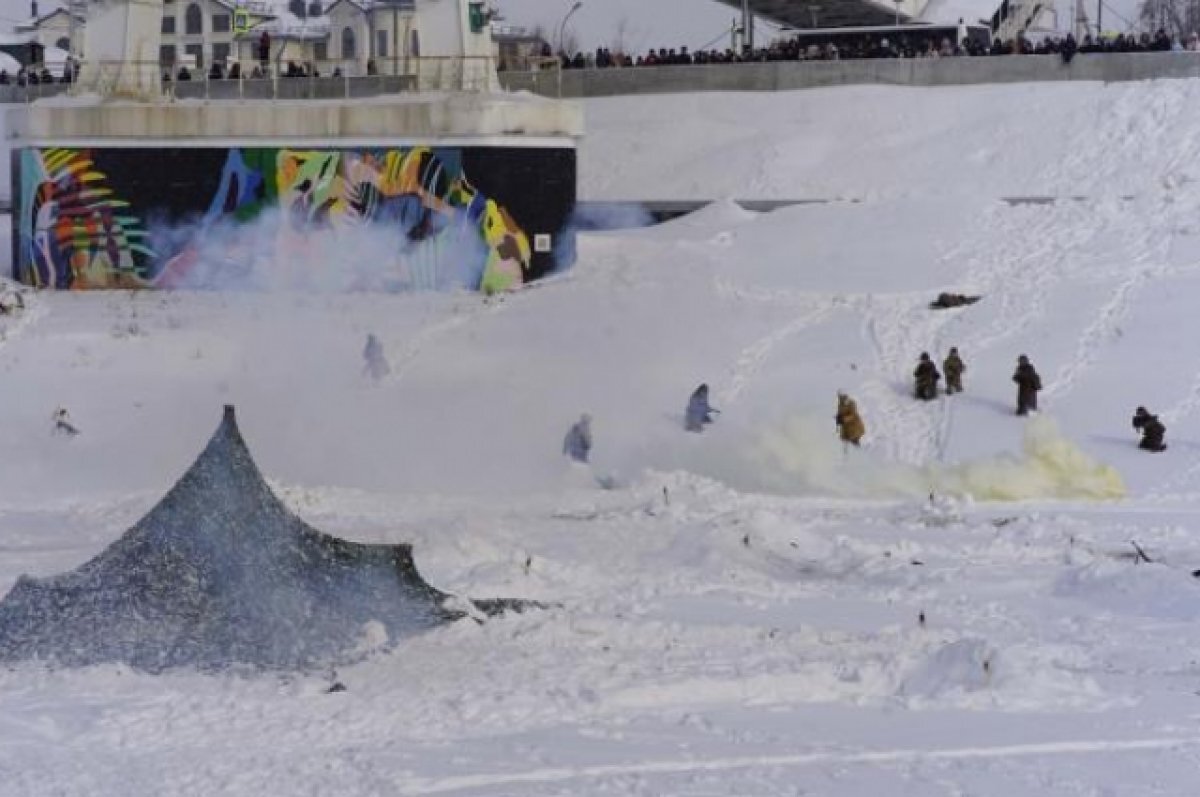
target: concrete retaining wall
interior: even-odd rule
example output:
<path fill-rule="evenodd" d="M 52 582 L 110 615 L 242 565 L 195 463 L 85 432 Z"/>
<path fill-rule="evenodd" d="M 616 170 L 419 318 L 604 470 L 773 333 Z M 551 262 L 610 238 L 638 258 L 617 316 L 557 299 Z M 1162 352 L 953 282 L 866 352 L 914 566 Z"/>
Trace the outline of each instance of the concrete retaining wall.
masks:
<path fill-rule="evenodd" d="M 1166 78 L 1200 78 L 1200 53 L 1182 52 L 1178 53 L 1124 53 L 1079 55 L 1068 65 L 1058 56 L 965 57 L 942 59 L 890 59 L 825 62 L 777 62 L 696 66 L 677 66 L 532 73 L 522 72 L 501 72 L 501 83 L 506 89 L 573 98 L 706 91 L 776 91 L 847 85 L 875 84 L 909 86 L 938 86 L 1071 80 L 1113 82 Z"/>
<path fill-rule="evenodd" d="M 165 146 L 184 139 L 209 145 L 243 140 L 288 142 L 323 141 L 342 146 L 356 141 L 389 142 L 409 140 L 442 142 L 500 138 L 508 145 L 544 146 L 547 138 L 569 146 L 583 132 L 581 109 L 575 104 L 484 95 L 418 95 L 356 102 L 276 101 L 266 110 L 259 104 L 247 102 L 175 103 L 129 103 L 113 102 L 90 105 L 43 103 L 10 107 L 5 115 L 8 140 L 15 146 L 46 143 L 61 146 L 77 143 L 117 145 L 124 140 Z"/>

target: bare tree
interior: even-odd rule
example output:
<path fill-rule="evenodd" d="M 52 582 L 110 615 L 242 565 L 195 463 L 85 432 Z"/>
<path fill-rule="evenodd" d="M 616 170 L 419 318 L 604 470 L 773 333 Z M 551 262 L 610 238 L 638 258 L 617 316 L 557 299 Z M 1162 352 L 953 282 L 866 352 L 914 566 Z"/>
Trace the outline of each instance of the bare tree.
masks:
<path fill-rule="evenodd" d="M 626 54 L 627 38 L 629 30 L 628 16 L 622 15 L 616 23 L 614 30 L 613 37 L 610 43 L 610 50 L 615 54 L 623 55 Z"/>
<path fill-rule="evenodd" d="M 1177 39 L 1184 39 L 1193 32 L 1200 30 L 1200 0 L 1142 0 L 1138 10 L 1138 20 L 1143 29 L 1153 31 L 1161 28 Z"/>
<path fill-rule="evenodd" d="M 560 51 L 572 56 L 579 52 L 579 40 L 577 35 L 572 31 L 568 29 L 563 34 L 561 40 Z"/>

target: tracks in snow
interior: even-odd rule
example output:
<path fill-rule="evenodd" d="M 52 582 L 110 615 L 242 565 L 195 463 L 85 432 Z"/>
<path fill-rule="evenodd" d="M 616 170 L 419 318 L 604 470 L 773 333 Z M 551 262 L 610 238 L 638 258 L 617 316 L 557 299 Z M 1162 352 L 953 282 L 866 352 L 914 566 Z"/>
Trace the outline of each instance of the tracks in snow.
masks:
<path fill-rule="evenodd" d="M 415 778 L 399 785 L 402 794 L 439 794 L 467 790 L 490 789 L 524 784 L 529 786 L 606 778 L 659 775 L 667 776 L 771 768 L 796 768 L 826 765 L 879 765 L 1040 757 L 1104 755 L 1175 751 L 1200 746 L 1200 737 L 1165 737 L 1127 740 L 1071 740 L 1031 744 L 933 749 L 916 748 L 847 752 L 827 751 L 790 754 L 697 759 L 653 760 L 611 764 L 555 767 L 504 773 L 485 773 L 425 779 Z"/>

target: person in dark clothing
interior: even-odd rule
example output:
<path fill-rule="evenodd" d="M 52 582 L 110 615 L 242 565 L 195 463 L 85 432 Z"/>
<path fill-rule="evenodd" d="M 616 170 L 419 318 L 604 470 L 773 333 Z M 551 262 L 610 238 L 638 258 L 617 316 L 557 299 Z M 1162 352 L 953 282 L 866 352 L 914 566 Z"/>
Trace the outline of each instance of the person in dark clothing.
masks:
<path fill-rule="evenodd" d="M 943 365 L 943 369 L 946 379 L 946 395 L 963 392 L 962 377 L 966 367 L 960 356 L 956 347 L 951 347 Z"/>
<path fill-rule="evenodd" d="M 593 443 L 591 428 L 591 415 L 584 413 L 577 422 L 570 427 L 564 439 L 563 446 L 563 454 L 576 462 L 587 463 Z"/>
<path fill-rule="evenodd" d="M 1060 54 L 1062 60 L 1064 64 L 1070 64 L 1078 49 L 1077 43 L 1072 33 L 1068 33 L 1066 38 L 1061 45 Z"/>
<path fill-rule="evenodd" d="M 79 430 L 73 423 L 66 409 L 62 407 L 58 407 L 53 415 L 54 425 L 53 430 L 55 434 L 61 434 L 73 437 L 79 434 Z"/>
<path fill-rule="evenodd" d="M 935 399 L 937 395 L 937 384 L 941 377 L 927 352 L 921 352 L 918 365 L 914 371 L 915 387 L 915 397 L 926 401 Z"/>
<path fill-rule="evenodd" d="M 1145 407 L 1138 406 L 1132 420 L 1133 427 L 1142 433 L 1142 438 L 1139 444 L 1139 448 L 1154 452 L 1164 451 L 1167 447 L 1164 441 L 1165 433 L 1165 427 L 1156 415 L 1150 414 Z"/>
<path fill-rule="evenodd" d="M 264 30 L 259 38 L 258 45 L 258 59 L 264 71 L 266 70 L 270 60 L 270 37 L 268 32 Z"/>
<path fill-rule="evenodd" d="M 978 301 L 982 297 L 976 296 L 972 296 L 943 292 L 938 294 L 937 298 L 929 304 L 931 309 L 948 309 L 972 304 Z"/>
<path fill-rule="evenodd" d="M 704 424 L 713 422 L 712 414 L 719 414 L 719 410 L 712 408 L 709 403 L 709 389 L 707 384 L 701 384 L 691 395 L 685 413 L 685 430 L 693 432 L 702 432 Z"/>
<path fill-rule="evenodd" d="M 1037 411 L 1038 407 L 1037 394 L 1042 388 L 1040 377 L 1025 354 L 1018 357 L 1018 365 L 1011 379 L 1018 385 L 1017 402 L 1017 415 L 1026 415 L 1031 411 Z"/>
<path fill-rule="evenodd" d="M 390 372 L 390 366 L 386 358 L 382 344 L 375 334 L 369 333 L 363 351 L 364 371 L 371 379 L 378 381 L 386 377 Z"/>

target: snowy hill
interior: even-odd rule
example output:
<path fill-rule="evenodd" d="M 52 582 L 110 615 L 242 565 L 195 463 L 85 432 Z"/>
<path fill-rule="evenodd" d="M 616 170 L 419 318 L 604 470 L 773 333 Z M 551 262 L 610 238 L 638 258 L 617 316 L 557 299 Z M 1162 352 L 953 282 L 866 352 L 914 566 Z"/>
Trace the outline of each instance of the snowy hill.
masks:
<path fill-rule="evenodd" d="M 226 403 L 233 403 L 263 472 L 307 523 L 361 542 L 410 542 L 421 574 L 445 592 L 533 597 L 562 608 L 433 631 L 337 674 L 349 691 L 327 695 L 328 673 L 269 678 L 142 674 L 118 668 L 49 672 L 27 664 L 0 674 L 0 794 L 707 794 L 1188 794 L 1200 759 L 1194 643 L 1200 612 L 1200 545 L 1193 531 L 1200 485 L 1200 362 L 1185 345 L 1200 330 L 1193 307 L 1200 290 L 1199 83 L 1162 83 L 629 98 L 589 102 L 583 193 L 590 198 L 842 198 L 758 215 L 724 201 L 663 227 L 582 236 L 577 268 L 494 302 L 473 295 L 45 294 L 30 296 L 25 314 L 1 318 L 0 586 L 77 567 L 151 506 L 197 454 Z M 921 404 L 911 398 L 911 371 L 923 349 L 939 360 L 953 344 L 968 362 L 965 394 Z M 844 452 L 832 428 L 836 390 L 855 396 L 868 426 L 864 449 Z M 1013 365 L 1026 352 L 1042 374 L 1042 416 L 1014 416 Z M 585 410 L 594 416 L 593 470 L 567 465 L 559 455 L 563 432 Z M 1168 428 L 1165 454 L 1139 452 L 1129 418 L 1138 403 L 1160 414 Z M 702 436 L 681 431 L 684 401 L 703 380 L 722 414 Z M 380 337 L 392 374 L 376 384 L 365 375 L 361 353 L 368 332 Z M 940 290 L 983 295 L 975 306 L 938 312 L 927 306 Z M 63 404 L 83 433 L 74 438 L 52 436 L 50 414 Z M 1048 204 L 1008 204 L 1002 196 L 1074 196 Z M 1133 539 L 1153 561 L 1137 565 Z"/>

